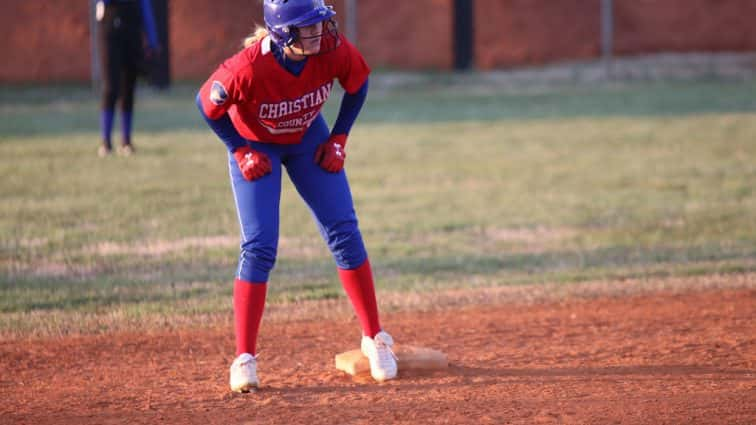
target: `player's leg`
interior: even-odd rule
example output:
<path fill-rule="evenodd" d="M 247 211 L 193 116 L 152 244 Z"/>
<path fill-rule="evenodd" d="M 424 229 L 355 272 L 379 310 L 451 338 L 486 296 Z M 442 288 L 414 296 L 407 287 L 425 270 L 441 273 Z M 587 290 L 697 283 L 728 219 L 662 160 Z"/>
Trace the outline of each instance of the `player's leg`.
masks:
<path fill-rule="evenodd" d="M 323 237 L 327 243 L 336 262 L 340 279 L 357 315 L 363 330 L 363 349 L 370 351 L 371 371 L 377 380 L 390 379 L 396 375 L 396 363 L 389 348 L 393 343 L 390 336 L 381 330 L 371 267 L 359 228 L 350 190 L 345 172 L 331 173 L 324 170 L 314 162 L 314 153 L 319 143 L 325 141 L 328 136 L 328 130 L 324 120 L 320 118 L 315 121 L 303 140 L 299 153 L 286 158 L 285 164 L 288 173 L 301 196 L 311 209 Z"/>
<path fill-rule="evenodd" d="M 131 138 L 134 104 L 134 95 L 137 73 L 135 68 L 125 68 L 123 74 L 121 91 L 123 94 L 121 97 L 121 142 L 120 153 L 126 155 L 134 154 L 134 149 Z"/>
<path fill-rule="evenodd" d="M 319 229 L 330 249 L 337 265 L 340 278 L 361 322 L 365 334 L 372 337 L 380 330 L 371 272 L 366 250 L 359 230 L 357 217 L 353 205 L 351 194 L 345 173 L 328 173 L 313 161 L 316 146 L 328 137 L 328 129 L 323 119 L 319 118 L 312 124 L 296 154 L 288 156 L 284 161 L 287 171 L 299 193 L 312 211 Z"/>
<path fill-rule="evenodd" d="M 132 26 L 125 30 L 123 35 L 124 37 L 123 41 L 124 45 L 122 62 L 124 66 L 121 81 L 121 144 L 120 153 L 127 155 L 134 153 L 134 149 L 131 138 L 134 109 L 134 102 L 135 90 L 139 67 L 142 60 L 141 33 L 138 30 L 139 26 L 138 15 L 132 6 L 129 10 L 128 19 Z"/>
<path fill-rule="evenodd" d="M 264 309 L 269 274 L 275 263 L 277 249 L 279 225 L 279 207 L 281 187 L 281 167 L 279 154 L 272 149 L 267 151 L 272 167 L 272 173 L 257 180 L 249 181 L 244 179 L 233 156 L 229 154 L 229 169 L 232 186 L 241 232 L 241 250 L 234 285 L 233 298 L 235 322 L 236 348 L 236 359 L 230 369 L 230 384 L 233 391 L 244 392 L 258 385 L 256 370 L 257 337 Z M 254 149 L 265 150 L 268 148 L 255 143 Z"/>
<path fill-rule="evenodd" d="M 101 76 L 101 108 L 100 113 L 101 145 L 98 152 L 102 156 L 109 154 L 112 150 L 111 136 L 114 118 L 115 105 L 119 95 L 122 61 L 121 46 L 115 25 L 116 13 L 113 7 L 105 7 L 103 15 L 98 23 L 98 40 Z"/>

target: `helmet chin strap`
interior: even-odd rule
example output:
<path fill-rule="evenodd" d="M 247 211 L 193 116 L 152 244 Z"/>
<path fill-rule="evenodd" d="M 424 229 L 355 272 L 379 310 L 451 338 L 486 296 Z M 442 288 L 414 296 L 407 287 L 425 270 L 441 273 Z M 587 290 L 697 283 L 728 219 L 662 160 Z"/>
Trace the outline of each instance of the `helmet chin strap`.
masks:
<path fill-rule="evenodd" d="M 295 47 L 297 43 L 295 42 L 285 48 L 286 56 L 294 60 L 302 60 L 309 56 L 313 56 L 319 53 L 309 54 L 305 53 L 304 49 L 300 47 L 298 48 L 299 52 L 297 51 Z"/>

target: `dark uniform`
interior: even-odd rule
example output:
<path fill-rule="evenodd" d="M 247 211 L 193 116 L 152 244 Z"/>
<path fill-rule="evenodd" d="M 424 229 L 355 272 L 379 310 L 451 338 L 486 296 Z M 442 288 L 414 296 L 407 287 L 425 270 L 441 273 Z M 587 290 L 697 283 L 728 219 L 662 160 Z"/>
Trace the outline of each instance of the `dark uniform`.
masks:
<path fill-rule="evenodd" d="M 112 152 L 111 136 L 116 102 L 120 99 L 122 140 L 122 152 L 128 154 L 133 152 L 131 141 L 131 131 L 133 112 L 135 83 L 144 57 L 142 33 L 146 34 L 150 49 L 157 49 L 158 43 L 150 0 L 99 0 L 96 6 L 96 13 L 102 82 L 101 126 L 102 136 L 102 145 L 99 152 L 101 156 Z"/>

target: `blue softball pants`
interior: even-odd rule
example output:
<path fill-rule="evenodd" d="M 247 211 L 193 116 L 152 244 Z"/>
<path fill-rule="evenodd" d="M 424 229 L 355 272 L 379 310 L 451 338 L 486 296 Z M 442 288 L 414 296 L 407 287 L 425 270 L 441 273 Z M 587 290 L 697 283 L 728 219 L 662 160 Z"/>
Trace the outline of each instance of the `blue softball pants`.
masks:
<path fill-rule="evenodd" d="M 241 249 L 236 278 L 250 282 L 267 282 L 276 260 L 279 234 L 279 212 L 283 165 L 297 190 L 312 212 L 319 230 L 329 248 L 338 267 L 344 269 L 354 269 L 363 264 L 367 257 L 345 172 L 331 173 L 324 170 L 313 161 L 317 147 L 329 137 L 328 125 L 320 114 L 307 131 L 300 143 L 289 145 L 249 142 L 251 148 L 269 155 L 273 172 L 254 181 L 245 181 L 233 156 L 229 154 L 229 168 L 232 187 L 241 228 Z"/>

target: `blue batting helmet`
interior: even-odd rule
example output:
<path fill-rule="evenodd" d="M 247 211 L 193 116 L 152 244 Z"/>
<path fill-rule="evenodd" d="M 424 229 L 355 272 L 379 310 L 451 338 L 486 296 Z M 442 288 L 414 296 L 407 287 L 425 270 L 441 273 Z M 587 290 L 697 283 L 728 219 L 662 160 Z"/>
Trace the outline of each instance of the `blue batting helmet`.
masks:
<path fill-rule="evenodd" d="M 336 13 L 331 6 L 325 5 L 323 0 L 264 0 L 264 19 L 271 38 L 276 44 L 282 47 L 290 46 L 297 41 L 297 33 L 296 28 L 312 25 L 320 22 L 330 20 Z"/>

